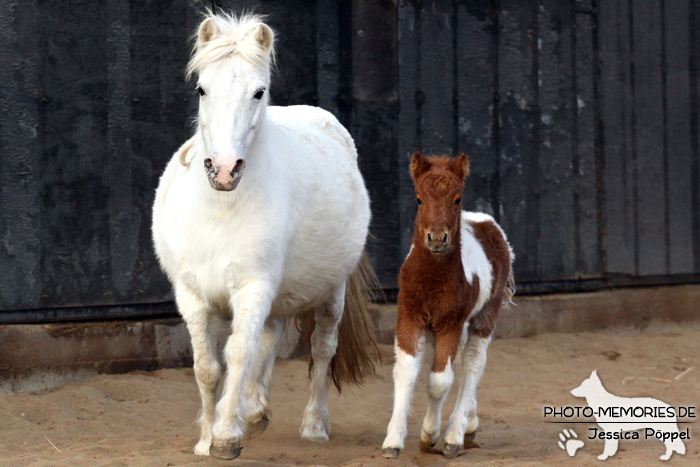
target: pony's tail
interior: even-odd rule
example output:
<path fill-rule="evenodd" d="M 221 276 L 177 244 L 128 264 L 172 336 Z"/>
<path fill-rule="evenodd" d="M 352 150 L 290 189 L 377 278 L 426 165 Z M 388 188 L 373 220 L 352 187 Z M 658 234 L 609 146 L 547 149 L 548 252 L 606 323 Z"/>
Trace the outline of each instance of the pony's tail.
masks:
<path fill-rule="evenodd" d="M 329 377 L 340 393 L 343 384 L 350 383 L 358 385 L 362 384 L 364 377 L 375 373 L 375 368 L 371 353 L 376 355 L 381 364 L 381 360 L 377 345 L 374 341 L 370 305 L 376 294 L 381 292 L 381 285 L 370 263 L 367 253 L 364 251 L 355 269 L 346 282 L 344 306 L 343 314 L 338 327 L 338 344 L 336 352 L 329 365 Z M 306 330 L 308 338 L 315 327 L 315 313 L 311 310 L 307 316 Z M 308 367 L 311 374 L 314 364 L 312 356 Z"/>
<path fill-rule="evenodd" d="M 513 298 L 516 292 L 516 288 L 513 271 L 511 267 L 506 283 L 504 299 L 503 303 L 505 307 L 512 305 L 514 305 Z"/>

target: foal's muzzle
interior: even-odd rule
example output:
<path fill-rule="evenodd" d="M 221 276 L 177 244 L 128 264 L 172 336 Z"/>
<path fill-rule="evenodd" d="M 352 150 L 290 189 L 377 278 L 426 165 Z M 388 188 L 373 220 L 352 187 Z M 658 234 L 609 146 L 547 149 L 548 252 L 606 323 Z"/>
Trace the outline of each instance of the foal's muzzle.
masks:
<path fill-rule="evenodd" d="M 429 231 L 426 235 L 425 241 L 427 246 L 432 253 L 442 253 L 446 250 L 450 243 L 451 239 L 449 234 L 445 232 L 439 234 Z"/>
<path fill-rule="evenodd" d="M 205 158 L 204 165 L 208 178 L 211 187 L 218 191 L 233 191 L 237 186 L 243 174 L 245 167 L 245 161 L 241 159 L 236 160 L 235 164 L 218 164 L 216 158 Z"/>

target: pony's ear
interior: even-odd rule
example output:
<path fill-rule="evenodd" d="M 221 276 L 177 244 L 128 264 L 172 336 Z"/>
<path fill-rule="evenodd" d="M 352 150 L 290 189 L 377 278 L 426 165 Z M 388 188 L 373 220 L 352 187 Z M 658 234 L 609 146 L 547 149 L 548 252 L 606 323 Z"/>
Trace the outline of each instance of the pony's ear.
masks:
<path fill-rule="evenodd" d="M 253 36 L 258 43 L 264 48 L 267 53 L 272 48 L 274 40 L 274 34 L 270 27 L 265 24 L 259 24 L 255 30 Z"/>
<path fill-rule="evenodd" d="M 431 164 L 419 151 L 418 151 L 413 154 L 410 166 L 410 172 L 413 180 L 415 181 L 429 169 Z"/>
<path fill-rule="evenodd" d="M 451 160 L 448 165 L 448 169 L 453 173 L 461 180 L 462 180 L 469 175 L 470 171 L 469 159 L 463 152 L 460 156 Z"/>
<path fill-rule="evenodd" d="M 198 45 L 208 42 L 215 38 L 219 33 L 218 29 L 213 18 L 209 17 L 204 20 L 201 24 L 199 28 L 198 35 Z"/>

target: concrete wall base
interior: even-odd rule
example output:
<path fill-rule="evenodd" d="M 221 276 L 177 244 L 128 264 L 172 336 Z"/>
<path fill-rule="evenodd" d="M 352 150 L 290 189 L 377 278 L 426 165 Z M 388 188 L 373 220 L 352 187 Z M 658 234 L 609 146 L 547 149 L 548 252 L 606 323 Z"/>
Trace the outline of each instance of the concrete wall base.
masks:
<path fill-rule="evenodd" d="M 0 325 L 0 392 L 34 392 L 89 378 L 98 374 L 121 373 L 137 369 L 145 370 L 192 365 L 192 355 L 187 328 L 179 318 L 139 321 L 126 321 L 31 325 Z M 497 326 L 496 337 L 523 337 L 545 332 L 578 332 L 631 326 L 643 329 L 653 324 L 695 322 L 700 322 L 700 284 L 664 287 L 628 288 L 587 293 L 515 297 L 515 304 L 503 311 Z M 392 344 L 393 339 L 397 305 L 376 305 L 373 310 L 377 343 Z M 291 320 L 285 330 L 278 354 L 278 358 L 293 358 L 303 354 L 308 345 L 303 341 Z"/>

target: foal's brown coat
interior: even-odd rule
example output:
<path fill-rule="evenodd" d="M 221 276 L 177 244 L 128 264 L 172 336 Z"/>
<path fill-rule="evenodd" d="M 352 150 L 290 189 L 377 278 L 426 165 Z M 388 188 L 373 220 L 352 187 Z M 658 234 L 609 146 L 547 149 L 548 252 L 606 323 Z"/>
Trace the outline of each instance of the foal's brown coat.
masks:
<path fill-rule="evenodd" d="M 491 221 L 471 223 L 476 238 L 482 246 L 491 265 L 493 274 L 492 293 L 481 310 L 473 310 L 479 296 L 480 286 L 478 278 L 475 274 L 471 283 L 467 282 L 461 256 L 461 195 L 465 178 L 469 172 L 469 162 L 464 154 L 454 159 L 446 157 L 424 157 L 416 152 L 411 163 L 411 174 L 414 181 L 419 206 L 415 224 L 412 250 L 402 267 L 399 276 L 398 316 L 396 333 L 397 345 L 408 354 L 416 355 L 418 339 L 427 331 L 435 333 L 435 355 L 432 372 L 444 371 L 449 359 L 454 362 L 461 339 L 464 323 L 474 311 L 469 324 L 469 333 L 487 337 L 491 334 L 500 309 L 505 301 L 510 299 L 512 275 L 510 249 L 499 228 Z M 444 238 L 443 232 L 447 233 L 448 244 L 434 245 Z M 434 252 L 443 246 L 445 251 Z"/>

